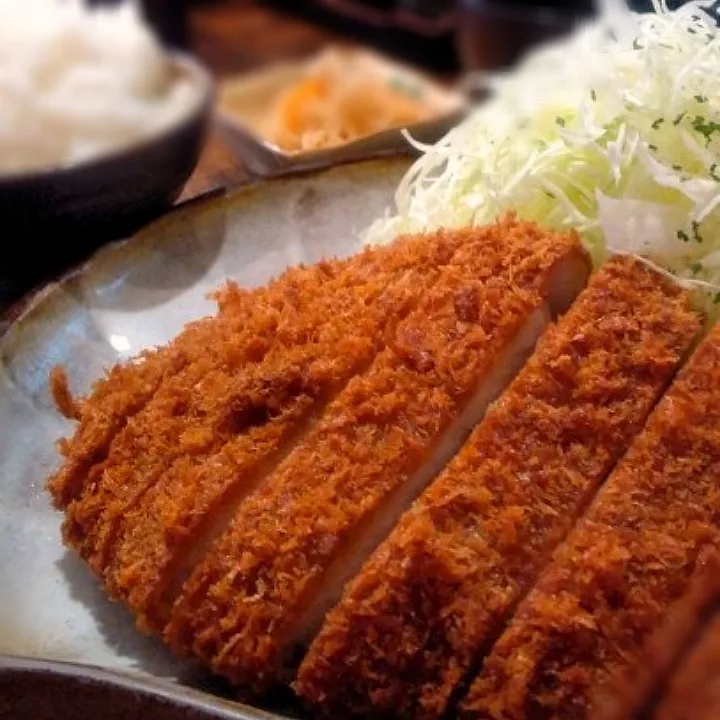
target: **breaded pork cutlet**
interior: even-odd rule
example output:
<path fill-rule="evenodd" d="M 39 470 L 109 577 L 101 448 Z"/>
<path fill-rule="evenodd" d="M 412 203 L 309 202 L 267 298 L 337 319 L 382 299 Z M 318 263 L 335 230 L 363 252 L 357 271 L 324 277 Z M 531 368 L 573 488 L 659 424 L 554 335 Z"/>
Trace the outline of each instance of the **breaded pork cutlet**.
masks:
<path fill-rule="evenodd" d="M 403 312 L 403 303 L 412 302 L 426 278 L 452 254 L 453 243 L 439 236 L 425 242 L 415 241 L 364 252 L 347 261 L 322 264 L 316 273 L 303 275 L 290 293 L 282 286 L 283 300 L 273 303 L 269 313 L 253 313 L 241 331 L 216 337 L 213 351 L 197 358 L 191 365 L 162 385 L 145 409 L 135 416 L 113 442 L 99 480 L 68 508 L 64 530 L 67 543 L 76 548 L 98 574 L 107 578 L 107 564 L 115 559 L 114 546 L 125 528 L 143 520 L 153 523 L 152 513 L 144 513 L 145 494 L 158 482 L 168 483 L 178 474 L 182 477 L 215 456 L 229 442 L 277 425 L 268 421 L 284 414 L 295 421 L 317 399 L 328 393 L 347 376 L 368 365 L 382 341 L 385 320 Z M 160 528 L 152 538 L 144 538 L 145 529 L 141 528 L 141 556 L 155 543 L 180 541 L 184 530 L 179 524 Z M 139 576 L 134 565 L 129 570 L 130 587 L 141 593 L 140 581 L 153 582 L 154 575 Z M 268 315 L 272 318 L 272 337 L 258 339 L 258 332 L 266 328 Z M 276 445 L 288 439 L 281 434 L 267 439 Z M 224 474 L 232 479 L 238 475 L 232 467 Z M 110 584 L 110 590 L 122 597 L 118 585 Z M 334 314 L 338 322 L 327 322 Z"/>
<path fill-rule="evenodd" d="M 413 309 L 464 240 L 466 232 L 444 233 L 400 240 L 390 247 L 368 251 L 362 267 L 349 266 L 303 314 L 298 314 L 290 341 L 280 337 L 273 348 L 252 372 L 236 377 L 216 396 L 221 408 L 231 397 L 235 413 L 251 414 L 250 420 L 234 421 L 227 442 L 200 462 L 185 455 L 177 455 L 137 504 L 123 512 L 124 533 L 114 549 L 104 578 L 113 596 L 127 601 L 145 627 L 161 629 L 167 619 L 167 609 L 195 564 L 200 561 L 211 542 L 226 528 L 240 500 L 261 483 L 311 427 L 329 401 L 354 375 L 365 370 L 392 332 L 392 327 Z"/>
<path fill-rule="evenodd" d="M 220 322 L 217 318 L 209 318 L 194 323 L 169 345 L 159 350 L 148 350 L 134 360 L 114 366 L 105 377 L 95 383 L 86 398 L 72 397 L 64 370 L 56 367 L 50 377 L 51 390 L 57 407 L 66 418 L 79 422 L 72 439 L 61 439 L 57 444 L 63 459 L 62 467 L 47 482 L 57 509 L 64 509 L 81 495 L 94 476 L 102 469 L 102 464 L 106 459 L 111 442 L 133 416 L 145 407 L 165 379 L 179 372 L 206 346 Z"/>
<path fill-rule="evenodd" d="M 329 717 L 352 715 L 435 719 L 443 713 L 453 690 L 500 631 L 519 600 L 532 585 L 556 544 L 563 539 L 645 420 L 673 376 L 702 326 L 699 317 L 690 308 L 690 296 L 632 259 L 615 258 L 604 265 L 564 318 L 543 336 L 532 358 L 439 478 L 426 491 L 348 587 L 340 604 L 331 612 L 300 669 L 295 686 L 300 695 Z"/>
<path fill-rule="evenodd" d="M 585 515 L 556 554 L 493 649 L 462 706 L 462 718 L 542 719 L 587 718 L 593 707 L 593 694 L 601 691 L 616 674 L 626 671 L 641 659 L 643 644 L 662 623 L 670 607 L 686 592 L 702 549 L 718 540 L 717 516 L 720 505 L 720 325 L 700 346 L 656 408 L 645 427 Z"/>
<path fill-rule="evenodd" d="M 173 452 L 202 453 L 206 437 L 194 429 L 205 420 L 208 410 L 200 404 L 206 396 L 212 397 L 213 379 L 232 374 L 262 359 L 277 336 L 278 328 L 306 302 L 307 292 L 331 280 L 340 269 L 333 263 L 322 263 L 312 269 L 298 268 L 289 271 L 265 288 L 247 292 L 234 288 L 232 309 L 188 326 L 178 338 L 155 355 L 164 370 L 170 363 L 173 367 L 136 412 L 123 420 L 117 432 L 108 440 L 101 459 L 90 470 L 81 492 L 67 505 L 63 533 L 66 543 L 77 550 L 99 574 L 104 566 L 103 543 L 114 536 L 113 521 L 97 522 L 128 498 L 132 498 L 145 477 L 161 471 L 166 457 Z M 55 478 L 64 477 L 71 467 L 77 476 L 78 465 L 66 462 Z M 104 407 L 106 399 L 93 395 L 83 404 Z M 137 386 L 128 379 L 128 388 L 134 392 Z M 139 366 L 144 374 L 145 361 Z M 133 378 L 130 368 L 125 375 Z"/>
<path fill-rule="evenodd" d="M 366 373 L 355 378 L 329 406 L 320 422 L 257 492 L 244 500 L 229 527 L 191 576 L 175 606 L 165 636 L 174 648 L 200 657 L 216 671 L 248 690 L 260 692 L 284 678 L 286 668 L 295 664 L 295 652 L 313 638 L 328 608 L 337 601 L 343 585 L 392 527 L 398 517 L 454 453 L 491 402 L 522 365 L 548 321 L 548 305 L 556 311 L 566 309 L 587 278 L 587 258 L 574 234 L 545 233 L 535 226 L 507 221 L 469 232 L 462 247 L 414 312 L 398 325 L 394 337 Z"/>
<path fill-rule="evenodd" d="M 62 466 L 47 482 L 57 509 L 64 509 L 83 494 L 87 486 L 94 486 L 102 472 L 111 443 L 125 427 L 131 418 L 145 408 L 163 382 L 181 372 L 198 359 L 223 362 L 217 351 L 220 338 L 232 337 L 250 322 L 257 331 L 254 352 L 261 354 L 264 345 L 271 341 L 277 324 L 277 316 L 283 305 L 297 297 L 303 286 L 303 282 L 322 283 L 326 274 L 336 269 L 331 265 L 320 265 L 309 268 L 292 268 L 265 287 L 245 291 L 233 285 L 224 292 L 232 301 L 220 303 L 220 314 L 189 323 L 181 334 L 163 348 L 144 351 L 138 358 L 114 366 L 105 377 L 95 383 L 87 397 L 80 399 L 71 397 L 64 372 L 58 368 L 51 374 L 51 389 L 59 410 L 68 418 L 79 422 L 72 438 L 59 440 L 58 447 L 64 460 Z"/>
<path fill-rule="evenodd" d="M 675 705 L 678 698 L 679 714 L 671 713 L 667 719 L 708 720 L 720 717 L 720 578 L 720 556 L 714 548 L 706 548 L 690 582 L 690 588 L 669 611 L 660 630 L 653 634 L 644 649 L 640 661 L 633 667 L 624 671 L 598 693 L 593 703 L 597 708 L 590 720 L 653 720 L 659 706 Z M 699 666 L 694 661 L 696 647 L 703 661 Z M 680 683 L 673 681 L 674 677 L 680 678 Z"/>

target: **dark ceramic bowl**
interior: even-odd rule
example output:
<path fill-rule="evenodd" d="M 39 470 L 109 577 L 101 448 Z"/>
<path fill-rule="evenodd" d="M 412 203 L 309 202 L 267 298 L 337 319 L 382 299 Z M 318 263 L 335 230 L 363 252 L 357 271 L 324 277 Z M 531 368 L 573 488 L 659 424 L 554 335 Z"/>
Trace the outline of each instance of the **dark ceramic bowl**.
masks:
<path fill-rule="evenodd" d="M 180 192 L 197 163 L 212 107 L 213 85 L 209 75 L 198 63 L 187 56 L 175 54 L 171 58 L 176 74 L 190 78 L 200 89 L 198 103 L 180 122 L 158 135 L 121 151 L 73 166 L 25 175 L 0 176 L 0 266 L 29 253 L 60 252 L 59 246 L 72 247 L 89 241 L 95 244 L 119 237 L 135 229 L 170 205 Z"/>

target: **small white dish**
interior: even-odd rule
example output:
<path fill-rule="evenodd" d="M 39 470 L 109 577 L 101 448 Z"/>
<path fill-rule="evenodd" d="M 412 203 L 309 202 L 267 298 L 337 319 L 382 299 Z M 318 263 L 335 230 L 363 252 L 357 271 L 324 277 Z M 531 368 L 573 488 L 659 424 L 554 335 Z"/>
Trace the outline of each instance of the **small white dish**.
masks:
<path fill-rule="evenodd" d="M 342 144 L 317 150 L 292 152 L 281 149 L 265 136 L 263 129 L 267 121 L 267 114 L 281 93 L 300 79 L 313 59 L 300 63 L 283 63 L 223 83 L 219 89 L 216 123 L 222 137 L 239 159 L 250 175 L 258 177 L 270 177 L 288 173 L 301 172 L 364 159 L 397 155 L 412 155 L 414 150 L 403 133 L 404 128 L 417 140 L 424 143 L 434 143 L 460 121 L 468 109 L 466 98 L 459 92 L 444 88 L 416 71 L 371 52 L 360 50 L 339 50 L 354 55 L 371 72 L 388 81 L 400 82 L 416 88 L 422 93 L 425 102 L 436 111 L 431 119 L 417 123 L 406 128 L 395 127 Z"/>

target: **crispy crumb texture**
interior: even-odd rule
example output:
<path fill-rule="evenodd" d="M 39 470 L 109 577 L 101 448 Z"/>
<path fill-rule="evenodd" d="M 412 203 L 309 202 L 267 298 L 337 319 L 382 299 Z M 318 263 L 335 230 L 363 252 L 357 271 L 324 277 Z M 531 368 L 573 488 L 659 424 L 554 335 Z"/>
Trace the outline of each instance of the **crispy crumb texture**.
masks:
<path fill-rule="evenodd" d="M 592 694 L 599 691 L 616 674 L 625 671 L 641 659 L 643 643 L 661 624 L 670 607 L 686 590 L 704 547 L 718 540 L 717 524 L 720 495 L 720 327 L 715 328 L 698 349 L 651 416 L 649 421 L 586 515 L 559 550 L 486 661 L 463 706 L 463 717 L 534 720 L 542 718 L 587 718 L 592 708 Z"/>
<path fill-rule="evenodd" d="M 98 574 L 102 575 L 125 512 L 166 469 L 170 460 L 180 456 L 197 461 L 226 439 L 233 424 L 226 421 L 232 413 L 231 376 L 245 373 L 268 353 L 285 321 L 294 317 L 305 300 L 307 291 L 330 282 L 337 271 L 332 263 L 322 263 L 310 269 L 299 268 L 289 272 L 266 288 L 237 298 L 232 314 L 224 314 L 192 324 L 167 348 L 157 351 L 158 371 L 163 377 L 149 399 L 139 411 L 126 418 L 108 446 L 103 460 L 95 464 L 88 473 L 83 493 L 67 506 L 63 534 L 66 543 L 77 550 Z M 105 401 L 93 397 L 84 403 L 99 407 L 105 413 Z M 138 371 L 142 377 L 149 371 L 144 361 L 139 364 Z"/>
<path fill-rule="evenodd" d="M 665 709 L 664 720 L 711 720 L 720 716 L 720 569 L 720 555 L 712 548 L 706 548 L 690 583 L 690 588 L 669 611 L 661 629 L 653 634 L 643 650 L 641 660 L 631 668 L 622 672 L 597 693 L 593 704 L 597 709 L 592 713 L 591 720 L 650 720 L 657 718 L 656 711 L 659 706 Z"/>
<path fill-rule="evenodd" d="M 317 415 L 351 377 L 367 368 L 395 323 L 412 310 L 426 288 L 430 288 L 461 242 L 461 236 L 439 233 L 431 237 L 402 239 L 390 247 L 367 252 L 312 295 L 314 299 L 285 326 L 279 326 L 273 346 L 263 360 L 248 372 L 218 385 L 217 399 L 227 403 L 232 413 L 225 444 L 216 441 L 200 462 L 180 452 L 135 506 L 124 512 L 123 524 L 128 530 L 117 546 L 104 577 L 113 596 L 127 601 L 147 628 L 161 629 L 166 619 L 167 608 L 194 563 L 202 559 L 202 550 L 229 522 L 232 508 L 272 470 L 314 423 Z"/>
<path fill-rule="evenodd" d="M 564 537 L 595 491 L 643 423 L 700 330 L 700 319 L 689 308 L 689 296 L 631 259 L 619 258 L 607 263 L 561 321 L 544 336 L 530 361 L 437 481 L 423 495 L 347 589 L 341 603 L 330 614 L 301 667 L 295 687 L 301 696 L 328 717 L 354 715 L 436 718 L 443 713 L 451 693 L 529 587 L 556 544 Z"/>
<path fill-rule="evenodd" d="M 87 398 L 73 398 L 64 375 L 58 368 L 51 377 L 51 390 L 56 406 L 63 415 L 68 416 L 68 400 L 72 398 L 72 418 L 78 421 L 78 426 L 72 438 L 59 440 L 57 444 L 58 450 L 63 459 L 63 464 L 48 481 L 48 488 L 58 509 L 64 509 L 82 494 L 93 471 L 105 458 L 111 441 L 133 415 L 140 410 L 156 391 L 165 375 L 174 371 L 175 363 L 168 353 L 146 352 L 136 363 L 119 365 L 113 368 L 106 377 L 96 383 Z"/>
<path fill-rule="evenodd" d="M 71 392 L 67 375 L 64 369 L 60 366 L 56 366 L 50 371 L 49 382 L 52 398 L 58 411 L 67 419 L 72 420 L 80 420 L 82 416 L 82 403 L 73 396 Z"/>
<path fill-rule="evenodd" d="M 352 546 L 354 537 L 427 459 L 442 432 L 457 415 L 502 350 L 511 343 L 528 316 L 544 305 L 543 286 L 556 263 L 581 249 L 576 236 L 544 233 L 534 226 L 509 219 L 493 226 L 466 232 L 463 246 L 434 287 L 425 294 L 417 310 L 399 325 L 387 348 L 380 353 L 367 373 L 355 378 L 328 408 L 319 424 L 260 489 L 241 504 L 232 525 L 192 575 L 174 609 L 164 637 L 178 650 L 196 655 L 236 683 L 259 693 L 283 678 L 285 661 L 306 604 L 322 587 L 324 575 L 335 558 Z"/>
<path fill-rule="evenodd" d="M 204 319 L 188 324 L 181 334 L 165 347 L 146 351 L 132 360 L 113 367 L 104 378 L 97 381 L 86 398 L 73 399 L 75 419 L 79 421 L 73 438 L 59 440 L 58 449 L 63 458 L 63 466 L 48 480 L 48 488 L 57 507 L 62 510 L 80 498 L 89 486 L 91 492 L 102 472 L 113 442 L 129 423 L 151 401 L 162 384 L 200 360 L 214 358 L 217 363 L 222 362 L 223 339 L 233 338 L 237 332 L 242 332 L 246 323 L 263 319 L 262 326 L 256 323 L 258 350 L 261 343 L 271 341 L 278 308 L 286 299 L 294 297 L 306 277 L 319 281 L 326 268 L 323 264 L 309 268 L 293 268 L 265 287 L 248 291 L 231 284 L 216 295 L 221 309 L 218 316 Z M 62 376 L 56 371 L 51 378 L 51 390 L 59 410 L 65 414 L 70 391 L 65 380 L 64 390 Z M 275 314 L 266 312 L 275 309 Z"/>
<path fill-rule="evenodd" d="M 201 466 L 234 438 L 253 431 L 294 403 L 298 414 L 307 409 L 310 393 L 319 393 L 320 376 L 327 368 L 321 367 L 314 378 L 308 366 L 314 354 L 321 359 L 329 338 L 317 336 L 325 328 L 328 336 L 337 328 L 327 324 L 329 314 L 352 315 L 359 335 L 336 339 L 337 351 L 351 370 L 353 358 L 373 353 L 381 327 L 376 321 L 371 330 L 361 326 L 371 321 L 364 309 L 376 300 L 383 306 L 382 294 L 396 272 L 402 280 L 409 259 L 427 260 L 430 251 L 417 250 L 408 253 L 394 247 L 362 252 L 348 261 L 322 262 L 312 269 L 288 273 L 269 296 L 255 299 L 254 308 L 235 332 L 220 333 L 207 339 L 208 348 L 199 350 L 193 362 L 161 387 L 143 411 L 136 415 L 113 441 L 101 471 L 81 497 L 69 506 L 63 532 L 67 542 L 78 550 L 96 572 L 104 576 L 124 528 L 137 520 L 133 513 L 137 507 L 142 515 L 146 493 L 167 476 L 176 462 L 183 474 Z M 246 306 L 246 297 L 231 288 L 232 297 L 220 297 L 221 306 L 236 325 L 240 309 Z M 391 306 L 410 294 L 410 288 L 404 294 L 390 295 L 386 309 L 389 316 L 399 308 Z M 183 531 L 180 526 L 168 529 L 169 540 Z M 120 595 L 119 586 L 111 584 L 110 589 Z M 396 269 L 393 258 L 401 258 Z"/>

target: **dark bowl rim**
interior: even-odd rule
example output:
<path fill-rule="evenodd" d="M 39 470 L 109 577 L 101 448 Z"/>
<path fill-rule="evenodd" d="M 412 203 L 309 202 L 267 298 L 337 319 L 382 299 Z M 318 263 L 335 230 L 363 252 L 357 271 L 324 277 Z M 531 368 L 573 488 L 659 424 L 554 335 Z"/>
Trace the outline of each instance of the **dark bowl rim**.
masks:
<path fill-rule="evenodd" d="M 181 118 L 159 131 L 125 147 L 114 150 L 92 159 L 75 164 L 21 173 L 5 174 L 0 173 L 0 190 L 43 182 L 60 182 L 66 179 L 98 170 L 135 157 L 140 157 L 163 141 L 191 125 L 204 116 L 208 117 L 212 114 L 216 92 L 216 84 L 209 70 L 190 54 L 178 51 L 170 51 L 165 54 L 174 68 L 197 81 L 200 92 L 193 105 Z"/>

